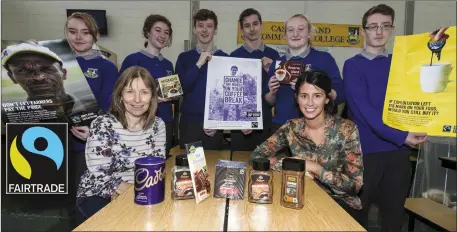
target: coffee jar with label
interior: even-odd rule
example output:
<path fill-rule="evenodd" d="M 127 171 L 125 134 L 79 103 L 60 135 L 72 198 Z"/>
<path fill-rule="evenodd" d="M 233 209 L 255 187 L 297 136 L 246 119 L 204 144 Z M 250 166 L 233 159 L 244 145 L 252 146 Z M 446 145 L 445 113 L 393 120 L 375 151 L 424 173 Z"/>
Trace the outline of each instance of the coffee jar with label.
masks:
<path fill-rule="evenodd" d="M 290 158 L 284 158 L 282 164 L 282 178 L 281 195 L 281 199 L 280 204 L 284 207 L 296 209 L 302 209 L 304 206 L 304 196 L 305 164 L 306 164 L 305 160 Z"/>
<path fill-rule="evenodd" d="M 173 200 L 190 199 L 194 198 L 194 193 L 192 181 L 191 176 L 187 155 L 177 155 L 175 159 L 175 165 L 172 169 L 171 192 Z"/>
<path fill-rule="evenodd" d="M 273 200 L 273 175 L 270 169 L 270 161 L 265 158 L 257 158 L 253 160 L 252 169 L 249 174 L 249 179 L 248 188 L 249 194 L 248 201 L 252 203 L 271 204 Z"/>

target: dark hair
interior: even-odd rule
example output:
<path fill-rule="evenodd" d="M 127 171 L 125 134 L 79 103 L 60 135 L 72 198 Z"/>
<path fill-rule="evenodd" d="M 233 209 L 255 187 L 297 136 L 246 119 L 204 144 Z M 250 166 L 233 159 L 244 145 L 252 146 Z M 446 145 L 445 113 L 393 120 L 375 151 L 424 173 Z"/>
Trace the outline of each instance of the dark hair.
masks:
<path fill-rule="evenodd" d="M 253 15 L 257 15 L 259 21 L 262 23 L 262 18 L 259 12 L 256 10 L 252 8 L 248 8 L 241 12 L 240 17 L 239 15 L 239 20 L 240 28 L 243 28 L 243 22 L 244 18 Z"/>
<path fill-rule="evenodd" d="M 173 32 L 171 23 L 166 17 L 161 15 L 156 14 L 154 15 L 150 15 L 145 19 L 143 27 L 143 36 L 147 39 L 148 39 L 148 34 L 155 23 L 160 22 L 162 22 L 166 24 L 169 28 L 169 40 L 167 46 L 171 46 L 172 42 L 172 36 Z M 144 47 L 147 47 L 148 43 L 147 41 L 144 43 Z"/>
<path fill-rule="evenodd" d="M 392 24 L 394 21 L 395 13 L 394 9 L 389 6 L 385 4 L 380 4 L 378 5 L 373 7 L 368 10 L 363 16 L 362 23 L 362 27 L 365 28 L 366 26 L 368 17 L 374 14 L 378 14 L 377 13 L 388 16 L 391 16 L 392 20 Z"/>
<path fill-rule="evenodd" d="M 324 110 L 325 114 L 333 115 L 337 113 L 337 107 L 335 107 L 335 103 L 331 98 L 330 100 L 329 94 L 331 93 L 332 87 L 332 81 L 330 77 L 323 71 L 319 70 L 310 70 L 312 71 L 307 71 L 303 72 L 299 77 L 298 75 L 297 81 L 295 87 L 295 95 L 298 99 L 299 92 L 301 87 L 302 86 L 306 83 L 313 85 L 320 88 L 324 90 L 325 93 L 327 98 L 329 98 L 329 102 L 325 105 Z"/>
<path fill-rule="evenodd" d="M 196 27 L 197 21 L 207 21 L 205 20 L 211 19 L 213 20 L 215 24 L 215 28 L 217 29 L 218 24 L 218 20 L 216 15 L 213 11 L 206 9 L 200 9 L 193 17 L 193 23 L 194 27 Z"/>

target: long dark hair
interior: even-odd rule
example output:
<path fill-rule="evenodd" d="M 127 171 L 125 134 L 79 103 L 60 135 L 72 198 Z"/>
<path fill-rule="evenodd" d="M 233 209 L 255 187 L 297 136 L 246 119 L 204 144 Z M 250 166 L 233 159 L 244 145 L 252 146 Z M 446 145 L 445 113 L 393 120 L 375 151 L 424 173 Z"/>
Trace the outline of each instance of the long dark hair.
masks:
<path fill-rule="evenodd" d="M 301 86 L 302 86 L 306 83 L 307 83 L 320 88 L 324 90 L 325 93 L 327 98 L 329 98 L 329 102 L 325 105 L 324 109 L 324 113 L 328 114 L 329 115 L 335 115 L 337 112 L 337 107 L 335 107 L 335 102 L 328 96 L 331 92 L 332 88 L 332 81 L 330 77 L 323 71 L 319 70 L 310 70 L 312 71 L 307 71 L 303 72 L 299 77 L 298 75 L 297 81 L 295 87 L 295 95 L 297 99 L 299 94 L 299 93 Z"/>

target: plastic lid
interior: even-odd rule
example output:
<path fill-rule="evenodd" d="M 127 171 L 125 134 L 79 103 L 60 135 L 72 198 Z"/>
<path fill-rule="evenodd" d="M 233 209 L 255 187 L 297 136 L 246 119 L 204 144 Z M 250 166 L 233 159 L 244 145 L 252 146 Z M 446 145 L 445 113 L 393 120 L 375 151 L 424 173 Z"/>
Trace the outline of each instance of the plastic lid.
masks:
<path fill-rule="evenodd" d="M 175 162 L 176 166 L 180 166 L 189 167 L 189 165 L 187 155 L 176 155 L 175 160 Z"/>
<path fill-rule="evenodd" d="M 263 171 L 269 171 L 270 169 L 270 160 L 265 158 L 257 158 L 253 160 L 253 168 L 254 170 Z"/>
<path fill-rule="evenodd" d="M 305 166 L 306 162 L 305 160 L 290 158 L 284 158 L 282 164 L 282 169 L 285 170 L 297 171 L 301 172 L 305 171 Z"/>
<path fill-rule="evenodd" d="M 158 157 L 149 156 L 145 157 L 142 157 L 135 160 L 135 164 L 138 165 L 156 165 L 165 163 L 165 159 L 161 157 Z"/>

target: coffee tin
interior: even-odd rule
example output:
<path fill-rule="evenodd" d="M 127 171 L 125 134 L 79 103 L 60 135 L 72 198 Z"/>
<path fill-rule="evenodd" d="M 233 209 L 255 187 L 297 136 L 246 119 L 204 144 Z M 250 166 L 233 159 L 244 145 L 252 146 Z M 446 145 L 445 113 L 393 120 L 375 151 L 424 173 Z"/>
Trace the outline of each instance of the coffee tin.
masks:
<path fill-rule="evenodd" d="M 165 192 L 165 159 L 158 157 L 145 157 L 137 159 L 135 162 L 134 183 L 135 192 L 134 203 L 141 205 L 151 205 L 159 203 L 164 200 Z"/>

